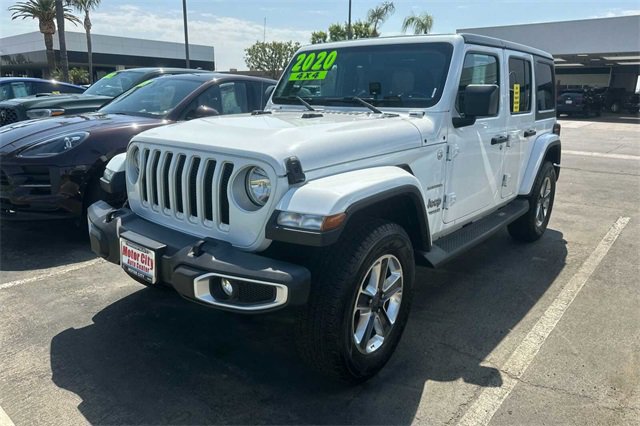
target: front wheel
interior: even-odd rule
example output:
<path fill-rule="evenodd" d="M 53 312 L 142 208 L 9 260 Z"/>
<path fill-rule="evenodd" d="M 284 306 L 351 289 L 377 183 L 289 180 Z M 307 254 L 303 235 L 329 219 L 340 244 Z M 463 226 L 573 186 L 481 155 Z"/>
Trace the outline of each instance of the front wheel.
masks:
<path fill-rule="evenodd" d="M 361 382 L 375 375 L 391 357 L 407 322 L 411 302 L 415 267 L 411 242 L 403 228 L 396 224 L 375 219 L 371 219 L 347 229 L 338 244 L 327 251 L 312 271 L 312 288 L 308 303 L 298 324 L 297 344 L 301 355 L 310 365 L 325 375 L 347 382 Z"/>
<path fill-rule="evenodd" d="M 508 226 L 508 231 L 513 238 L 520 241 L 530 242 L 538 240 L 546 230 L 550 217 L 554 201 L 556 186 L 556 173 L 553 165 L 550 161 L 545 161 L 542 166 L 534 183 L 531 194 L 528 199 L 530 207 L 528 212 Z"/>

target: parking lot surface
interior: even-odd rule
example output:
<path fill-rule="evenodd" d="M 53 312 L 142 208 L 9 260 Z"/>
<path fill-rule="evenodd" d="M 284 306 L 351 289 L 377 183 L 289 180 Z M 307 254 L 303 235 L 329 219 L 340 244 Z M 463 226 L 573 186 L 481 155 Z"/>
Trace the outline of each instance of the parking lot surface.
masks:
<path fill-rule="evenodd" d="M 282 315 L 249 317 L 223 313 L 183 301 L 173 291 L 143 287 L 127 277 L 119 267 L 93 257 L 84 234 L 67 225 L 46 223 L 2 224 L 0 268 L 0 424 L 32 425 L 39 424 L 468 424 L 515 425 L 523 424 L 640 425 L 640 123 L 636 116 L 616 119 L 561 121 L 563 148 L 562 168 L 549 230 L 539 242 L 528 245 L 514 243 L 504 231 L 441 270 L 418 269 L 417 288 L 409 324 L 393 358 L 377 377 L 360 386 L 348 387 L 329 382 L 306 369 L 296 355 L 291 335 L 291 321 Z"/>

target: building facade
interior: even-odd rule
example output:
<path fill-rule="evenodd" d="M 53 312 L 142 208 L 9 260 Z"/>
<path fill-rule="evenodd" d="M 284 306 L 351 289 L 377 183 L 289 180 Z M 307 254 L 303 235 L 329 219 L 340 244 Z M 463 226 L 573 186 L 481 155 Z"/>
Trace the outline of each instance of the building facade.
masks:
<path fill-rule="evenodd" d="M 93 34 L 92 38 L 94 73 L 95 80 L 112 71 L 136 67 L 185 67 L 185 49 L 183 43 L 178 43 Z M 0 38 L 0 76 L 12 76 L 43 77 L 47 72 L 47 62 L 43 36 L 40 31 Z M 88 61 L 86 37 L 85 33 L 73 32 L 65 32 L 69 64 L 70 68 L 76 67 L 87 68 Z M 208 70 L 215 70 L 214 50 L 213 46 L 196 45 L 190 44 L 190 67 Z M 54 47 L 57 63 L 59 63 L 59 47 L 57 34 L 54 38 Z"/>

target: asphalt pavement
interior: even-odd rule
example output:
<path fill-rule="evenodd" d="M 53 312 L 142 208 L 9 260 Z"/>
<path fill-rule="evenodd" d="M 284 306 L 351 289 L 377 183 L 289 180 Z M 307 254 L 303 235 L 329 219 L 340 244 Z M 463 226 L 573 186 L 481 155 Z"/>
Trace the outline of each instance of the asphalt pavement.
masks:
<path fill-rule="evenodd" d="M 393 358 L 378 376 L 361 386 L 349 387 L 333 383 L 307 369 L 295 354 L 290 319 L 280 315 L 247 317 L 220 312 L 184 301 L 170 290 L 143 287 L 127 277 L 119 267 L 94 257 L 83 233 L 66 224 L 34 223 L 1 225 L 0 236 L 0 424 L 31 425 L 124 424 L 338 424 L 640 425 L 640 119 L 626 116 L 593 120 L 561 120 L 564 153 L 553 213 L 547 234 L 535 244 L 518 244 L 503 231 L 440 270 L 418 269 L 416 292 L 409 324 Z"/>

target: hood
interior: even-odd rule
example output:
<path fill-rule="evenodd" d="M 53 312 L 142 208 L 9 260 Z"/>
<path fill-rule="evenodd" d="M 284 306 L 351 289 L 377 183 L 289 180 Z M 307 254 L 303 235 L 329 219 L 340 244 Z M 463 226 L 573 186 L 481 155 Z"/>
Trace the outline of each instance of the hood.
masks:
<path fill-rule="evenodd" d="M 136 136 L 134 140 L 172 146 L 177 146 L 261 160 L 271 164 L 279 175 L 286 174 L 284 163 L 286 159 L 292 156 L 298 157 L 305 172 L 338 164 L 419 147 L 422 143 L 421 133 L 408 117 L 361 113 L 319 111 L 315 112 L 275 112 L 271 114 L 223 116 L 194 120 L 150 130 Z M 429 121 L 421 124 L 421 129 L 433 131 L 434 123 L 428 118 L 420 118 Z"/>
<path fill-rule="evenodd" d="M 161 119 L 118 114 L 88 113 L 74 116 L 65 116 L 25 121 L 5 126 L 0 128 L 0 153 L 7 153 L 39 141 L 68 133 L 80 131 L 88 132 L 93 135 L 106 132 L 127 132 L 133 134 L 164 123 L 165 121 Z"/>
<path fill-rule="evenodd" d="M 95 95 L 73 94 L 62 94 L 60 95 L 49 94 L 45 95 L 34 95 L 26 97 L 13 99 L 1 102 L 0 106 L 6 106 L 21 107 L 25 109 L 62 107 L 68 105 L 72 105 L 76 103 L 87 103 L 99 105 L 103 105 L 113 99 L 112 97 Z"/>

